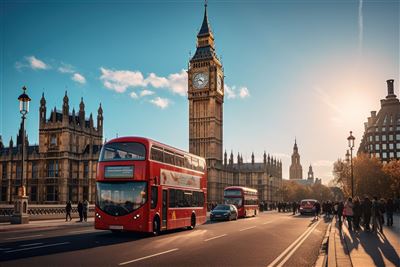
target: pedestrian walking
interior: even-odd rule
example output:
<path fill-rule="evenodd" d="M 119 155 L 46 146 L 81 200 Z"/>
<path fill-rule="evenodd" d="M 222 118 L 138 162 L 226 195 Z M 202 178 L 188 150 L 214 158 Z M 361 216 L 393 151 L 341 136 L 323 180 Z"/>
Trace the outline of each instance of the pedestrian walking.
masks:
<path fill-rule="evenodd" d="M 83 205 L 81 201 L 79 201 L 77 207 L 79 215 L 80 220 L 78 221 L 81 222 L 83 221 Z"/>
<path fill-rule="evenodd" d="M 381 198 L 379 203 L 380 213 L 380 220 L 382 225 L 384 225 L 385 222 L 384 215 L 386 211 L 385 207 L 386 205 L 386 203 L 384 199 L 382 198 Z"/>
<path fill-rule="evenodd" d="M 394 205 L 393 201 L 390 197 L 386 203 L 386 208 L 387 226 L 393 226 L 393 219 Z"/>
<path fill-rule="evenodd" d="M 370 225 L 372 209 L 372 203 L 368 197 L 369 196 L 365 196 L 364 200 L 362 204 L 362 210 L 363 218 L 364 230 L 366 231 L 370 231 Z"/>
<path fill-rule="evenodd" d="M 353 208 L 353 222 L 354 230 L 358 231 L 360 228 L 360 221 L 362 214 L 362 209 L 360 201 L 358 197 L 356 197 L 354 201 Z"/>
<path fill-rule="evenodd" d="M 339 222 L 339 226 L 341 229 L 342 223 L 342 219 L 344 207 L 344 205 L 342 201 L 341 201 L 338 203 L 337 214 Z"/>
<path fill-rule="evenodd" d="M 346 217 L 348 223 L 348 227 L 351 232 L 353 229 L 352 225 L 353 217 L 353 206 L 352 199 L 353 198 L 349 197 L 344 206 L 344 209 Z"/>
<path fill-rule="evenodd" d="M 87 217 L 89 209 L 89 202 L 86 200 L 84 200 L 83 205 L 83 218 L 85 222 L 87 221 Z"/>
<path fill-rule="evenodd" d="M 319 219 L 319 214 L 321 210 L 321 206 L 319 202 L 317 200 L 314 204 L 313 208 L 315 213 L 315 215 L 314 219 L 317 220 Z"/>
<path fill-rule="evenodd" d="M 65 209 L 66 211 L 66 220 L 64 221 L 68 221 L 68 216 L 71 222 L 72 219 L 71 215 L 72 207 L 71 201 L 67 201 Z"/>
<path fill-rule="evenodd" d="M 371 211 L 372 225 L 372 231 L 374 232 L 378 232 L 378 230 L 382 233 L 383 233 L 382 224 L 381 218 L 380 220 L 381 214 L 380 205 L 376 196 L 374 197 L 373 198 Z"/>

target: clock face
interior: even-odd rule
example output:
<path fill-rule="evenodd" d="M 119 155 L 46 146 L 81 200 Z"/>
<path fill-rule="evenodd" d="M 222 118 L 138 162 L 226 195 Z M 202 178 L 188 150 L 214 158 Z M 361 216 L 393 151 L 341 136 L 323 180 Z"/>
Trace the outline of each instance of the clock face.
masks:
<path fill-rule="evenodd" d="M 195 75 L 194 73 L 193 84 L 196 89 L 201 89 L 205 87 L 208 83 L 208 74 L 206 73 L 196 73 Z"/>
<path fill-rule="evenodd" d="M 217 80 L 217 91 L 218 91 L 222 94 L 223 94 L 222 85 L 222 80 L 221 76 L 218 75 Z"/>

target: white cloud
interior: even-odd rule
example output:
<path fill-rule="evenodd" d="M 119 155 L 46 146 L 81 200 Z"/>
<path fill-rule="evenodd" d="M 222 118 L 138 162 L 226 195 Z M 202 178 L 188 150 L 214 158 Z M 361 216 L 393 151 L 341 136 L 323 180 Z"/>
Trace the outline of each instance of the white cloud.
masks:
<path fill-rule="evenodd" d="M 103 85 L 107 88 L 115 91 L 119 93 L 125 92 L 128 87 L 132 87 L 132 88 L 140 86 L 146 86 L 142 73 L 138 71 L 116 70 L 107 69 L 102 67 L 100 69 L 102 74 L 100 78 L 103 82 Z"/>
<path fill-rule="evenodd" d="M 150 73 L 146 79 L 140 71 L 120 70 L 113 70 L 100 67 L 101 73 L 100 80 L 102 80 L 104 86 L 109 89 L 114 90 L 117 92 L 121 93 L 125 92 L 127 88 L 131 88 L 149 86 L 155 88 L 164 88 L 168 89 L 175 94 L 178 94 L 182 96 L 186 95 L 188 79 L 187 77 L 187 73 L 184 69 L 179 73 L 174 73 L 167 76 L 169 77 L 164 77 L 158 76 L 154 73 Z"/>
<path fill-rule="evenodd" d="M 162 109 L 164 109 L 168 107 L 170 103 L 170 101 L 168 99 L 164 98 L 157 97 L 154 99 L 150 100 L 151 103 L 161 108 Z"/>
<path fill-rule="evenodd" d="M 178 94 L 182 96 L 185 96 L 187 92 L 188 78 L 188 76 L 186 70 L 181 70 L 181 72 L 179 73 L 170 74 L 168 77 L 169 85 L 170 90 L 174 93 Z"/>
<path fill-rule="evenodd" d="M 50 69 L 50 65 L 47 64 L 43 61 L 39 59 L 34 56 L 27 56 L 29 57 L 25 57 L 25 63 L 23 62 L 17 62 L 16 61 L 15 66 L 17 69 L 26 68 L 24 67 L 30 68 L 36 70 L 41 70 Z"/>
<path fill-rule="evenodd" d="M 232 87 L 226 84 L 224 84 L 224 88 L 225 94 L 226 95 L 228 99 L 234 99 L 238 97 L 242 98 L 242 99 L 250 96 L 250 93 L 247 87 L 241 87 L 238 91 L 236 87 L 237 86 L 232 86 Z M 239 91 L 238 93 L 236 92 Z"/>
<path fill-rule="evenodd" d="M 48 65 L 41 60 L 40 60 L 34 56 L 29 56 L 31 57 L 26 57 L 26 58 L 29 63 L 31 68 L 34 69 L 48 69 L 49 67 L 49 65 Z"/>
<path fill-rule="evenodd" d="M 245 98 L 250 96 L 250 95 L 249 91 L 247 87 L 243 87 L 239 89 L 241 90 L 240 91 L 239 94 L 240 98 Z"/>
<path fill-rule="evenodd" d="M 59 72 L 62 73 L 74 73 L 75 71 L 73 66 L 69 64 L 61 63 L 61 65 L 58 69 Z"/>
<path fill-rule="evenodd" d="M 156 94 L 155 93 L 155 92 L 145 89 L 141 91 L 140 96 L 142 97 L 152 95 Z"/>
<path fill-rule="evenodd" d="M 72 80 L 77 82 L 81 84 L 85 84 L 86 82 L 86 80 L 84 76 L 78 73 L 74 73 L 71 78 Z"/>
<path fill-rule="evenodd" d="M 167 87 L 168 87 L 169 83 L 169 81 L 164 77 L 160 77 L 158 76 L 154 73 L 150 73 L 148 77 L 146 78 L 144 82 L 148 85 L 150 85 L 156 88 Z"/>
<path fill-rule="evenodd" d="M 135 92 L 131 92 L 130 95 L 131 98 L 136 99 L 138 98 L 138 96 Z"/>
<path fill-rule="evenodd" d="M 234 85 L 232 88 L 226 84 L 224 84 L 224 88 L 225 94 L 226 95 L 228 99 L 236 98 L 235 87 Z"/>

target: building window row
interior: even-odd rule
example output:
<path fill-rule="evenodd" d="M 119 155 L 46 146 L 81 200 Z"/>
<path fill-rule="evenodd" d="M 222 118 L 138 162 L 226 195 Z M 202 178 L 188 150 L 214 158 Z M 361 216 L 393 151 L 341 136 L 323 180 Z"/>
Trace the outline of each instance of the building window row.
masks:
<path fill-rule="evenodd" d="M 392 135 L 394 134 L 389 134 L 388 136 L 384 135 L 370 135 L 368 141 L 369 139 L 369 142 L 377 141 L 375 142 L 383 141 L 387 141 L 387 140 L 391 141 L 396 140 L 396 141 L 400 141 L 400 134 Z"/>

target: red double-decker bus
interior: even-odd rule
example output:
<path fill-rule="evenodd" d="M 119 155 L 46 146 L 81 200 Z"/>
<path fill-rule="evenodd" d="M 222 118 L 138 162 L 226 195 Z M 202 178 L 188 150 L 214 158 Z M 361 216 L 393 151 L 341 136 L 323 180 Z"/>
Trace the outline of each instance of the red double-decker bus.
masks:
<path fill-rule="evenodd" d="M 238 210 L 238 217 L 240 218 L 252 216 L 256 216 L 259 212 L 258 197 L 258 193 L 256 189 L 249 188 L 245 187 L 235 186 L 231 186 L 224 189 L 224 202 L 227 204 L 232 204 L 236 206 Z"/>
<path fill-rule="evenodd" d="M 203 224 L 206 220 L 206 207 L 207 187 L 206 164 L 204 158 L 200 157 L 146 138 L 138 137 L 122 137 L 109 141 L 104 145 L 100 154 L 97 173 L 96 191 L 95 229 L 108 229 L 114 231 L 126 231 L 149 232 L 156 234 L 164 230 L 187 227 L 192 229 L 198 224 Z"/>

